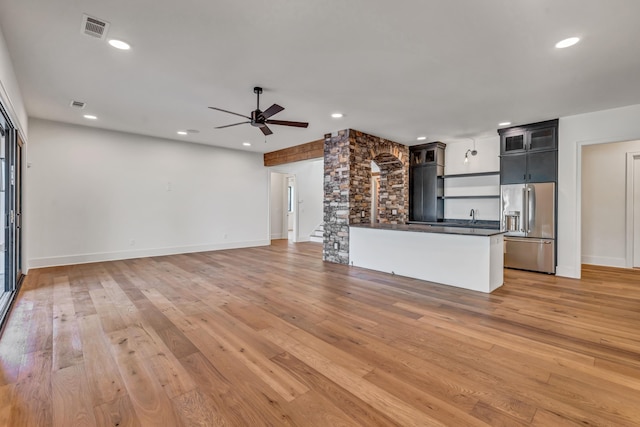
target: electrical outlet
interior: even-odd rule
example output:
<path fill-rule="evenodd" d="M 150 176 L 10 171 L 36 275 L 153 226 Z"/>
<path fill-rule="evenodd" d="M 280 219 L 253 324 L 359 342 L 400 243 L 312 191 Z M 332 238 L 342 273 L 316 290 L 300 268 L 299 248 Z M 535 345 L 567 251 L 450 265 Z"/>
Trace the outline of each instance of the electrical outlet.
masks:
<path fill-rule="evenodd" d="M 333 246 L 335 250 L 339 250 L 339 242 L 334 242 Z"/>

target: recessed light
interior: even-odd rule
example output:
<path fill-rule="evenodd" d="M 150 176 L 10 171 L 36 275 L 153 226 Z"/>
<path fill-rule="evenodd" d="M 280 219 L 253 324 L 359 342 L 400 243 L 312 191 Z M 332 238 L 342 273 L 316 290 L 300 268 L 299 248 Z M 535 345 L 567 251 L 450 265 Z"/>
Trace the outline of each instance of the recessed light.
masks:
<path fill-rule="evenodd" d="M 506 126 L 511 125 L 511 122 L 502 122 L 497 125 L 501 126 Z"/>
<path fill-rule="evenodd" d="M 93 115 L 86 114 L 86 115 L 82 116 L 86 119 L 93 120 L 97 120 L 97 116 Z"/>
<path fill-rule="evenodd" d="M 123 41 L 115 39 L 110 39 L 108 43 L 113 47 L 122 50 L 128 50 L 132 47 L 129 44 Z"/>
<path fill-rule="evenodd" d="M 416 138 L 418 139 L 416 140 L 421 141 L 425 140 L 428 138 L 425 136 L 421 136 Z"/>
<path fill-rule="evenodd" d="M 251 143 L 249 142 L 243 142 L 242 145 L 247 147 L 251 146 Z"/>
<path fill-rule="evenodd" d="M 179 135 L 183 135 L 183 136 L 188 134 L 188 132 L 186 131 L 177 131 L 178 136 Z"/>
<path fill-rule="evenodd" d="M 566 48 L 572 46 L 576 44 L 580 41 L 580 37 L 572 37 L 562 40 L 557 43 L 556 43 L 555 47 L 560 49 L 562 48 Z"/>
<path fill-rule="evenodd" d="M 342 118 L 344 115 L 341 113 L 334 113 L 330 115 L 332 116 L 330 117 L 335 118 Z"/>

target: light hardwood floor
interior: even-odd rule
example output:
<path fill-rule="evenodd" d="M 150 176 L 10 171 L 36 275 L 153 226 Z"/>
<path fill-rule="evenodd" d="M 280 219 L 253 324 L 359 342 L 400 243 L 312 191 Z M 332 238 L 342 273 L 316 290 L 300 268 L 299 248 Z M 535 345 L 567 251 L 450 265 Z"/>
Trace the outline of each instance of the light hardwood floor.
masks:
<path fill-rule="evenodd" d="M 0 341 L 0 425 L 13 426 L 263 426 L 566 426 L 581 425 L 640 426 L 640 272 L 586 267 L 582 281 L 506 269 L 504 287 L 489 295 L 323 262 L 320 244 L 276 242 L 268 247 L 162 257 L 32 270 L 28 275 Z"/>

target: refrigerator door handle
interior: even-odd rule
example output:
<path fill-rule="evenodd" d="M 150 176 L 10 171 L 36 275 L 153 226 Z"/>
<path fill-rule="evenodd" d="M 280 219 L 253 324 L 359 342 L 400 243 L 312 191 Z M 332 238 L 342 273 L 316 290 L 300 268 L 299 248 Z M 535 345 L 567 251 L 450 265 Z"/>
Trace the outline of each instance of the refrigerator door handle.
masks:
<path fill-rule="evenodd" d="M 527 186 L 527 233 L 531 233 L 532 223 L 535 228 L 536 197 L 535 192 L 535 188 L 531 187 L 532 186 Z"/>
<path fill-rule="evenodd" d="M 528 214 L 527 209 L 527 190 L 526 186 L 522 188 L 522 222 L 521 220 L 522 227 L 520 230 L 521 232 L 526 233 L 527 231 Z"/>

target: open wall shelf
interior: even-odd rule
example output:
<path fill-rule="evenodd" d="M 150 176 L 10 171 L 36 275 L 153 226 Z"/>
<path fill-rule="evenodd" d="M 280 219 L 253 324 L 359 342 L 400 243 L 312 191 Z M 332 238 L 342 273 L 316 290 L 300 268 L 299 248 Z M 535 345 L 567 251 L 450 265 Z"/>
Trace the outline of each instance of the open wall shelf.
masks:
<path fill-rule="evenodd" d="M 443 178 L 459 178 L 474 177 L 485 176 L 498 175 L 501 173 L 498 171 L 494 171 L 492 172 L 482 172 L 474 173 L 462 174 L 458 174 L 444 175 Z"/>

